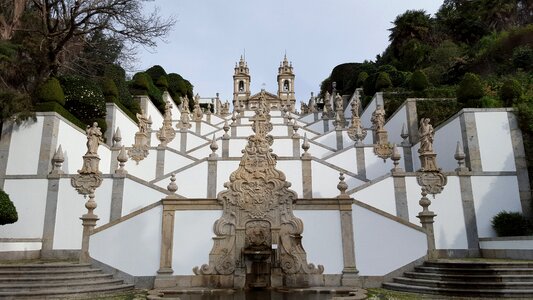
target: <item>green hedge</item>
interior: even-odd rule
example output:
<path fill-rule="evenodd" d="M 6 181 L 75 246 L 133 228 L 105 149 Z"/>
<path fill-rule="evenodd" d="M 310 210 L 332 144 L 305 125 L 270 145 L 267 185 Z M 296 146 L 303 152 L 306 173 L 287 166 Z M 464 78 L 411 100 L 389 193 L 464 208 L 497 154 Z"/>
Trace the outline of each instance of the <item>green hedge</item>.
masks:
<path fill-rule="evenodd" d="M 65 93 L 65 108 L 84 123 L 90 124 L 96 120 L 99 119 L 105 118 L 106 112 L 105 98 L 98 84 L 90 79 L 76 76 L 67 76 L 59 78 Z"/>
<path fill-rule="evenodd" d="M 521 214 L 517 212 L 512 212 L 502 211 L 492 218 L 492 227 L 496 232 L 498 236 L 520 236 L 529 235 L 531 232 L 531 225 L 529 221 Z"/>
<path fill-rule="evenodd" d="M 36 93 L 36 97 L 39 102 L 49 102 L 54 101 L 62 105 L 65 105 L 65 96 L 62 88 L 59 81 L 55 78 L 51 77 L 41 85 L 37 89 Z"/>
<path fill-rule="evenodd" d="M 68 111 L 62 106 L 56 102 L 47 102 L 43 103 L 38 103 L 35 107 L 36 111 L 39 112 L 55 112 L 59 114 L 72 123 L 81 129 L 84 130 L 86 129 L 86 124 L 80 120 Z"/>
<path fill-rule="evenodd" d="M 0 225 L 3 225 L 15 223 L 18 219 L 18 215 L 15 207 L 13 203 L 10 199 L 8 194 L 6 193 L 1 189 L 0 190 Z"/>
<path fill-rule="evenodd" d="M 140 72 L 135 74 L 130 84 L 130 93 L 137 95 L 148 95 L 153 103 L 160 112 L 164 115 L 165 104 L 163 100 L 161 91 L 155 86 L 151 78 L 146 72 Z"/>
<path fill-rule="evenodd" d="M 455 114 L 463 108 L 463 105 L 453 98 L 449 100 L 424 100 L 416 102 L 417 109 L 417 113 L 418 121 L 422 118 L 431 118 L 431 124 L 435 127 L 439 125 Z"/>

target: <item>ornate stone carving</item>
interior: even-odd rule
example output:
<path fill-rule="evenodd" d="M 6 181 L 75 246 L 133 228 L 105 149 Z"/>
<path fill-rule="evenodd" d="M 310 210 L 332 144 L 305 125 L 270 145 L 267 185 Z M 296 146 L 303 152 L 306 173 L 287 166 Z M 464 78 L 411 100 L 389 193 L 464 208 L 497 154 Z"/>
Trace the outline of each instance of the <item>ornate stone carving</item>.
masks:
<path fill-rule="evenodd" d="M 393 147 L 388 141 L 388 132 L 384 129 L 385 119 L 385 111 L 381 105 L 377 105 L 376 109 L 373 113 L 371 118 L 372 126 L 375 135 L 374 154 L 379 157 L 385 162 L 387 158 L 391 157 L 393 151 Z"/>
<path fill-rule="evenodd" d="M 440 193 L 443 189 L 447 182 L 447 179 L 445 175 L 441 173 L 441 169 L 437 167 L 436 156 L 437 155 L 433 150 L 434 131 L 429 118 L 422 118 L 420 121 L 419 133 L 420 147 L 418 151 L 421 164 L 421 168 L 417 177 L 417 182 L 422 188 L 422 193 L 428 193 L 433 195 Z"/>
<path fill-rule="evenodd" d="M 202 121 L 203 116 L 203 112 L 199 104 L 200 96 L 197 94 L 194 98 L 193 118 L 194 121 Z"/>
<path fill-rule="evenodd" d="M 343 106 L 343 100 L 341 95 L 337 93 L 335 96 L 335 118 L 334 125 L 336 129 L 340 129 L 344 127 L 346 122 L 344 115 Z"/>
<path fill-rule="evenodd" d="M 350 126 L 347 130 L 347 133 L 350 139 L 354 140 L 356 145 L 362 145 L 363 143 L 362 141 L 366 138 L 367 134 L 367 129 L 363 128 L 362 123 L 359 116 L 359 111 L 360 101 L 359 97 L 355 97 L 351 103 L 351 107 L 352 117 Z"/>
<path fill-rule="evenodd" d="M 272 243 L 279 244 L 279 264 L 284 274 L 307 274 L 314 273 L 319 274 L 323 272 L 323 267 L 307 263 L 306 254 L 301 244 L 303 225 L 302 221 L 294 216 L 292 206 L 298 194 L 288 188 L 292 185 L 287 181 L 284 174 L 275 168 L 277 156 L 272 153 L 271 146 L 273 142 L 273 137 L 267 134 L 273 129 L 270 119 L 269 109 L 262 96 L 255 115 L 252 119 L 252 128 L 255 134 L 248 137 L 248 142 L 244 150 L 238 169 L 231 174 L 230 181 L 223 185 L 227 188 L 218 194 L 217 199 L 223 206 L 223 216 L 214 223 L 214 244 L 210 254 L 209 264 L 193 268 L 194 274 L 232 274 L 236 268 L 242 268 L 244 264 L 242 253 L 245 245 L 236 241 L 246 241 L 250 244 L 266 244 L 270 250 Z M 244 232 L 236 228 L 247 228 Z"/>
<path fill-rule="evenodd" d="M 220 115 L 224 117 L 230 114 L 230 105 L 228 101 L 226 100 L 221 109 Z"/>
<path fill-rule="evenodd" d="M 59 145 L 52 159 L 52 169 L 50 173 L 48 174 L 53 175 L 59 175 L 64 173 L 61 169 L 64 161 L 64 157 L 63 152 L 61 145 Z"/>
<path fill-rule="evenodd" d="M 101 185 L 102 181 L 101 173 L 99 170 L 99 163 L 100 159 L 97 153 L 100 142 L 102 142 L 102 132 L 95 121 L 92 126 L 87 126 L 86 132 L 87 138 L 87 151 L 83 158 L 83 166 L 78 172 L 79 174 L 71 178 L 71 185 L 81 194 L 85 195 L 92 194 L 97 187 Z"/>
<path fill-rule="evenodd" d="M 174 129 L 172 127 L 172 114 L 171 110 L 173 106 L 169 100 L 166 100 L 163 124 L 162 126 L 156 134 L 161 143 L 160 142 L 161 147 L 166 145 L 174 139 L 176 134 Z"/>
<path fill-rule="evenodd" d="M 178 123 L 176 124 L 176 128 L 181 129 L 187 129 L 191 128 L 190 120 L 189 115 L 189 101 L 187 96 L 184 97 L 186 98 L 182 98 L 182 104 L 180 112 L 180 119 Z"/>

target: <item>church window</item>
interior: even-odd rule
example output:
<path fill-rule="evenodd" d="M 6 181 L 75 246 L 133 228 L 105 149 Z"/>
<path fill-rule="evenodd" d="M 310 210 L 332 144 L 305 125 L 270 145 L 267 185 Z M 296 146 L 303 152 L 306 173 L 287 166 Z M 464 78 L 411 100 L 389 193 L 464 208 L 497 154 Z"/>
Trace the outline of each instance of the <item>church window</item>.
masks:
<path fill-rule="evenodd" d="M 287 80 L 285 80 L 283 84 L 283 90 L 285 91 L 289 91 L 289 81 Z"/>
<path fill-rule="evenodd" d="M 244 83 L 241 79 L 241 81 L 239 81 L 238 89 L 240 93 L 241 92 L 244 91 Z"/>

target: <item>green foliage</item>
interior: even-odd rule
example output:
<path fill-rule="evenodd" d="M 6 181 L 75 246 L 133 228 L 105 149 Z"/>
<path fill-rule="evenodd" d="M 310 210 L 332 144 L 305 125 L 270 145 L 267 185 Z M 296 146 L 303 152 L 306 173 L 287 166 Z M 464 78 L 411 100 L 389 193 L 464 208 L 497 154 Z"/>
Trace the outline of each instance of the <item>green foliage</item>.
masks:
<path fill-rule="evenodd" d="M 18 215 L 15 207 L 13 203 L 10 199 L 8 194 L 6 194 L 1 188 L 0 190 L 0 225 L 3 225 L 15 223 L 18 219 Z"/>
<path fill-rule="evenodd" d="M 418 121 L 424 117 L 430 117 L 432 125 L 435 127 L 439 125 L 448 119 L 459 111 L 463 108 L 462 104 L 454 99 L 446 99 L 432 100 L 428 99 L 428 100 L 416 101 Z"/>
<path fill-rule="evenodd" d="M 162 90 L 167 90 L 169 85 L 167 78 L 164 74 L 163 76 L 159 77 L 159 78 L 156 83 L 156 86 Z"/>
<path fill-rule="evenodd" d="M 145 71 L 146 74 L 151 78 L 154 83 L 158 81 L 158 79 L 162 76 L 166 76 L 167 74 L 163 67 L 162 67 L 159 65 L 155 65 Z"/>
<path fill-rule="evenodd" d="M 4 120 L 10 119 L 14 121 L 18 124 L 30 118 L 35 119 L 34 108 L 33 104 L 29 95 L 24 93 L 9 89 L 5 90 L 0 89 L 0 121 L 2 124 Z"/>
<path fill-rule="evenodd" d="M 362 88 L 365 80 L 369 77 L 368 73 L 363 71 L 358 74 L 356 85 L 356 88 Z"/>
<path fill-rule="evenodd" d="M 161 113 L 164 113 L 165 104 L 163 100 L 161 91 L 155 86 L 151 78 L 147 73 L 143 72 L 139 72 L 134 75 L 132 81 L 130 90 L 132 94 L 143 95 L 148 95 L 151 100 Z"/>
<path fill-rule="evenodd" d="M 496 232 L 498 236 L 520 236 L 529 235 L 531 232 L 531 225 L 527 219 L 520 213 L 514 212 L 501 211 L 497 215 L 493 217 L 492 222 L 492 227 Z"/>
<path fill-rule="evenodd" d="M 56 102 L 46 102 L 44 103 L 39 103 L 35 106 L 35 110 L 38 112 L 55 112 L 59 114 L 72 123 L 78 127 L 83 130 L 85 130 L 87 124 L 81 121 L 76 117 L 73 115 L 62 106 Z"/>
<path fill-rule="evenodd" d="M 389 73 L 384 72 L 380 72 L 377 77 L 376 79 L 375 86 L 375 90 L 377 91 L 381 91 L 388 88 L 392 86 L 392 83 L 388 74 Z"/>
<path fill-rule="evenodd" d="M 116 86 L 118 91 L 118 99 L 117 106 L 119 102 L 123 107 L 121 107 L 127 114 L 135 116 L 136 113 L 140 113 L 140 104 L 134 100 L 129 90 L 128 85 L 126 81 L 126 74 L 124 69 L 118 65 L 112 65 L 107 66 L 104 73 L 104 76 L 112 79 Z M 136 120 L 136 117 L 133 117 L 133 120 Z"/>
<path fill-rule="evenodd" d="M 458 101 L 468 106 L 475 107 L 480 107 L 481 105 L 479 101 L 484 95 L 483 88 L 481 82 L 479 78 L 476 74 L 470 73 L 466 73 L 461 81 L 457 90 L 457 97 Z"/>
<path fill-rule="evenodd" d="M 65 108 L 84 123 L 89 124 L 98 119 L 104 118 L 106 114 L 106 110 L 105 99 L 101 89 L 96 82 L 86 78 L 74 76 L 66 76 L 60 78 L 60 81 L 65 93 Z"/>
<path fill-rule="evenodd" d="M 373 73 L 367 77 L 363 84 L 363 91 L 366 96 L 370 96 L 371 97 L 375 94 L 376 90 L 375 85 L 376 87 L 376 82 L 378 75 L 378 73 Z"/>
<path fill-rule="evenodd" d="M 422 91 L 426 89 L 429 85 L 428 79 L 426 75 L 423 71 L 419 70 L 416 70 L 412 75 L 409 84 L 410 88 L 415 91 Z"/>
<path fill-rule="evenodd" d="M 499 94 L 500 98 L 506 106 L 511 106 L 515 103 L 521 98 L 522 94 L 522 88 L 519 82 L 515 79 L 511 79 L 506 81 L 505 81 L 500 90 Z"/>
<path fill-rule="evenodd" d="M 530 44 L 529 46 L 520 46 L 513 50 L 512 55 L 512 60 L 513 66 L 517 68 L 521 68 L 525 70 L 532 70 L 533 68 L 533 45 Z"/>
<path fill-rule="evenodd" d="M 105 98 L 106 102 L 118 102 L 118 98 L 119 94 L 117 86 L 111 78 L 106 77 L 102 80 L 101 85 L 102 91 Z"/>
<path fill-rule="evenodd" d="M 45 82 L 37 88 L 36 95 L 38 102 L 56 102 L 62 105 L 65 105 L 65 96 L 62 88 L 59 81 L 56 78 L 52 77 Z"/>

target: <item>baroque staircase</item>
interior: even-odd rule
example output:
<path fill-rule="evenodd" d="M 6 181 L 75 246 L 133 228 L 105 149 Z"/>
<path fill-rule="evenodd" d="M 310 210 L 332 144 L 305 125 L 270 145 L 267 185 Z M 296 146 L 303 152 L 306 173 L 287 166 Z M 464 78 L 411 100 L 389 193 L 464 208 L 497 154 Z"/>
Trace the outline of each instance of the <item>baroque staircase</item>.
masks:
<path fill-rule="evenodd" d="M 519 261 L 471 261 L 449 260 L 439 260 L 430 262 L 426 262 L 421 266 L 415 267 L 414 271 L 404 273 L 402 277 L 395 277 L 392 282 L 383 284 L 384 288 L 398 291 L 456 296 L 489 297 L 500 297 L 533 298 L 533 262 Z"/>
<path fill-rule="evenodd" d="M 73 298 L 90 298 L 95 296 L 115 294 L 133 290 L 134 286 L 131 284 L 126 284 L 121 280 L 113 279 L 113 275 L 103 273 L 101 269 L 92 268 L 90 264 L 82 264 L 72 261 L 33 261 L 29 263 L 12 263 L 0 264 L 0 299 L 40 299 Z"/>

